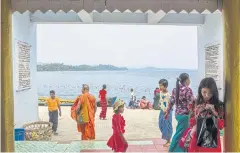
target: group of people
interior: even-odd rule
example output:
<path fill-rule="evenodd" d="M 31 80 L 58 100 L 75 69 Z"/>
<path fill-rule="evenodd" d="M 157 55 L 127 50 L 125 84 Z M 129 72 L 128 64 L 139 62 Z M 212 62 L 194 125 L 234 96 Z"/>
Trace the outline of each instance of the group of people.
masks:
<path fill-rule="evenodd" d="M 130 95 L 130 101 L 128 107 L 128 108 L 133 109 L 152 109 L 152 103 L 148 100 L 147 100 L 146 96 L 144 96 L 139 100 L 137 100 L 135 94 L 134 96 L 134 91 L 132 87 L 130 91 L 131 92 Z"/>
<path fill-rule="evenodd" d="M 166 79 L 162 79 L 159 81 L 160 97 L 160 104 L 159 127 L 162 134 L 162 139 L 166 139 L 166 144 L 163 146 L 169 146 L 169 152 L 221 152 L 220 130 L 224 128 L 223 111 L 220 107 L 220 103 L 218 89 L 215 80 L 212 78 L 204 78 L 200 83 L 198 90 L 198 94 L 196 98 L 194 96 L 191 88 L 189 87 L 190 81 L 189 75 L 186 73 L 182 73 L 177 79 L 176 84 L 176 88 L 172 92 L 171 97 L 167 89 L 168 85 L 168 81 Z M 178 123 L 177 124 L 176 131 L 173 137 L 172 136 L 173 130 L 172 125 L 172 113 L 174 104 L 175 106 L 176 104 L 175 117 Z M 170 143 L 171 137 L 172 137 L 172 141 Z"/>
<path fill-rule="evenodd" d="M 159 128 L 162 134 L 162 139 L 166 140 L 165 147 L 169 147 L 169 152 L 221 152 L 220 131 L 224 126 L 223 112 L 220 108 L 220 104 L 218 91 L 216 83 L 213 78 L 204 78 L 199 85 L 197 98 L 194 97 L 192 90 L 189 86 L 190 82 L 189 74 L 183 73 L 177 78 L 176 86 L 173 90 L 171 95 L 168 91 L 168 81 L 162 78 L 159 82 L 159 91 L 160 97 L 158 105 L 160 109 L 159 118 Z M 85 83 L 82 88 L 82 93 L 76 100 L 71 109 L 71 118 L 77 121 L 77 130 L 82 133 L 82 140 L 95 140 L 95 115 L 97 108 L 96 100 L 94 96 L 89 93 L 89 86 Z M 115 152 L 125 152 L 129 146 L 124 136 L 126 123 L 122 114 L 124 111 L 124 107 L 125 103 L 118 98 L 113 105 L 114 114 L 112 118 L 112 125 L 113 133 L 107 143 L 108 146 Z M 61 109 L 59 100 L 55 96 L 55 91 L 50 91 L 51 98 L 46 101 L 49 107 L 49 121 L 53 123 L 53 130 L 56 135 L 57 133 L 57 120 L 58 112 L 61 116 Z M 99 116 L 100 119 L 106 119 L 107 93 L 105 84 L 99 92 L 100 103 L 102 108 L 102 110 Z M 173 136 L 172 117 L 174 104 L 176 106 L 175 113 L 175 117 L 177 121 L 176 133 Z"/>

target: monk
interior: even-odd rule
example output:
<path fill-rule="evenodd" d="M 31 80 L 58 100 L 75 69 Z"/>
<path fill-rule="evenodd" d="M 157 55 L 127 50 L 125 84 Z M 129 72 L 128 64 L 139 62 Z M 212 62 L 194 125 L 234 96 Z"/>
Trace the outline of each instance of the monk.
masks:
<path fill-rule="evenodd" d="M 96 100 L 94 96 L 89 93 L 89 86 L 86 84 L 84 84 L 82 88 L 82 93 L 76 100 L 71 109 L 71 116 L 73 119 L 77 119 L 76 118 L 75 110 L 79 110 L 80 108 L 81 112 L 80 110 L 84 123 L 85 124 L 78 124 L 77 122 L 77 129 L 79 130 L 77 131 L 82 133 L 82 135 L 81 139 L 84 140 L 94 140 L 95 138 L 95 114 L 97 109 Z"/>

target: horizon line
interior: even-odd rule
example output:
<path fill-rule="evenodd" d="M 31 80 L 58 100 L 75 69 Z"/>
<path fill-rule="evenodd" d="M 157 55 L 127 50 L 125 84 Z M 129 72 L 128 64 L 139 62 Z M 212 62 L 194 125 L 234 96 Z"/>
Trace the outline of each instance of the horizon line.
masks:
<path fill-rule="evenodd" d="M 86 64 L 77 64 L 79 65 L 73 64 L 57 63 L 58 62 L 54 63 L 51 63 L 37 62 L 37 65 L 42 64 L 60 64 L 72 66 L 79 66 L 83 65 L 92 66 L 107 65 L 113 66 L 121 68 L 134 69 L 171 69 L 186 70 L 198 70 L 198 68 L 174 68 L 160 67 L 150 66 L 138 67 L 134 67 L 128 66 L 130 67 L 126 66 L 118 66 L 111 64 L 94 64 L 96 65 L 92 64 L 94 65 Z"/>

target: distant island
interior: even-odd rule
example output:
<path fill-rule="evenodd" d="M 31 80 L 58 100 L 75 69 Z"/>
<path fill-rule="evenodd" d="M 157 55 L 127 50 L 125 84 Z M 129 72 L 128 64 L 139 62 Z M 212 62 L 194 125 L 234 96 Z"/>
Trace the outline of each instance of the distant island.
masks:
<path fill-rule="evenodd" d="M 37 71 L 116 71 L 129 70 L 125 67 L 118 67 L 111 65 L 103 65 L 101 64 L 96 66 L 86 65 L 76 65 L 78 66 L 70 65 L 66 65 L 62 63 L 41 63 L 37 64 Z"/>

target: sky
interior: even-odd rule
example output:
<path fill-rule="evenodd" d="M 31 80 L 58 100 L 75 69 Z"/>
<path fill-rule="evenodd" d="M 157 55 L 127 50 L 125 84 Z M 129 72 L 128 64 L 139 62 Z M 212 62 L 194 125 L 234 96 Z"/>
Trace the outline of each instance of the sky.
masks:
<path fill-rule="evenodd" d="M 85 64 L 90 65 L 109 64 L 117 66 L 122 66 L 130 68 L 140 68 L 147 67 L 168 68 L 193 69 L 198 69 L 197 36 L 197 26 L 181 26 L 159 25 L 138 25 L 96 24 L 39 24 L 37 27 L 37 57 L 39 63 L 61 63 L 73 65 L 78 65 Z"/>

